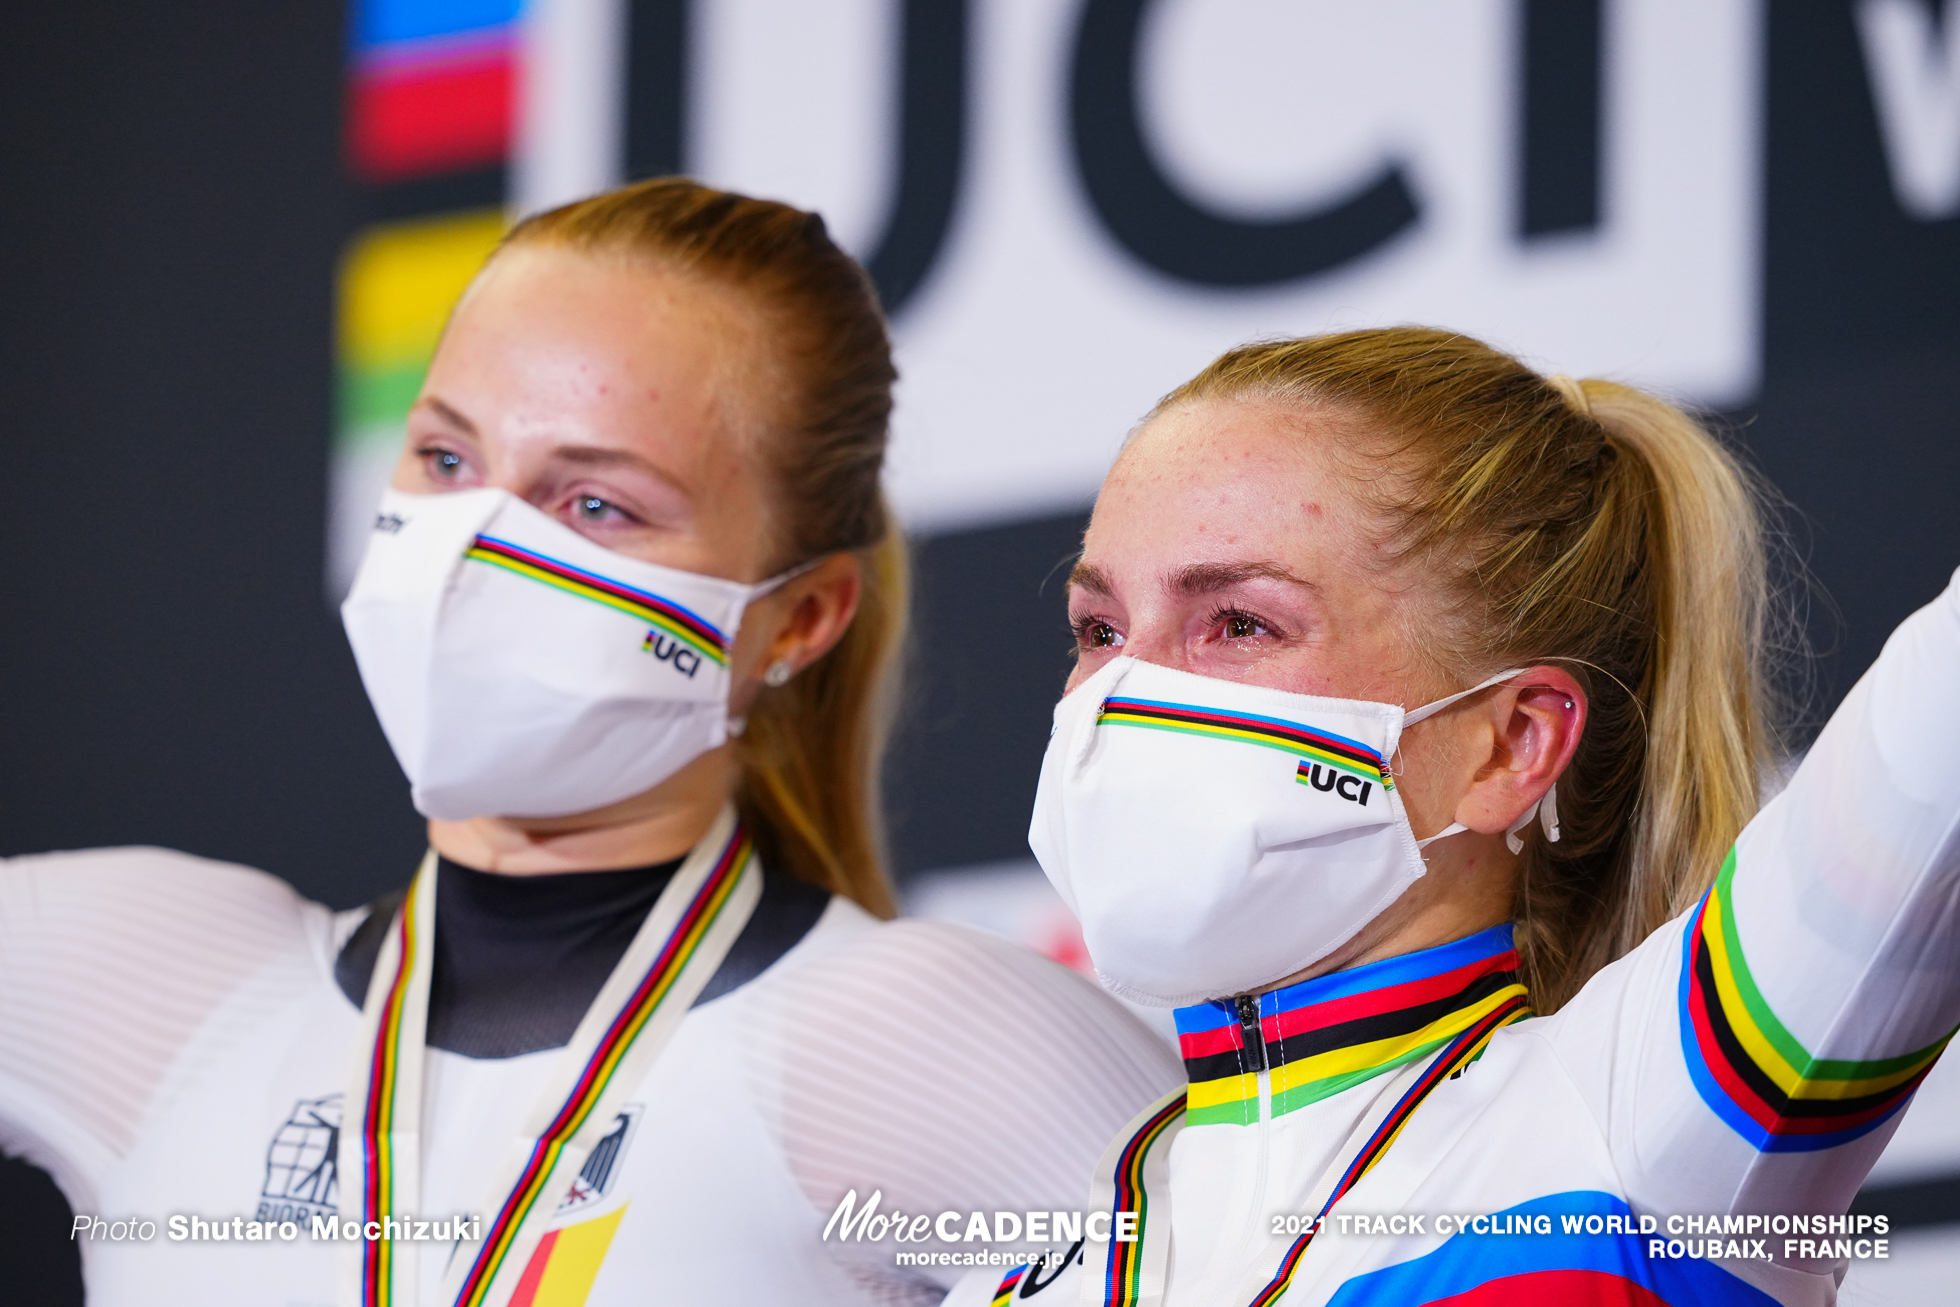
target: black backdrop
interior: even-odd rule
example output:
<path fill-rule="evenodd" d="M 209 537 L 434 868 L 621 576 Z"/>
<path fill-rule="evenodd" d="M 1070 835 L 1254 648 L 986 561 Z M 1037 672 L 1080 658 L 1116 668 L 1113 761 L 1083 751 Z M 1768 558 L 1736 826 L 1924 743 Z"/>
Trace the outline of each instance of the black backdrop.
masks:
<path fill-rule="evenodd" d="M 337 161 L 343 20 L 335 8 L 204 0 L 193 5 L 75 0 L 63 5 L 11 6 L 0 29 L 0 854 L 132 842 L 164 844 L 273 869 L 311 895 L 344 907 L 404 878 L 420 848 L 418 827 L 322 593 L 334 264 L 351 216 Z M 1894 204 L 1847 0 L 1769 5 L 1764 386 L 1758 403 L 1732 416 L 1739 437 L 1794 506 L 1793 536 L 1824 599 L 1810 610 L 1818 709 L 1828 708 L 1870 660 L 1893 623 L 1937 593 L 1960 554 L 1960 222 L 1915 223 Z M 1025 855 L 1025 816 L 1065 647 L 1056 567 L 1075 547 L 1079 515 L 921 541 L 914 684 L 892 785 L 900 872 Z M 0 1282 L 20 1301 L 79 1302 L 63 1204 L 43 1176 L 12 1162 L 0 1167 Z M 1955 1184 L 1915 1192 L 1925 1219 L 1960 1219 Z"/>

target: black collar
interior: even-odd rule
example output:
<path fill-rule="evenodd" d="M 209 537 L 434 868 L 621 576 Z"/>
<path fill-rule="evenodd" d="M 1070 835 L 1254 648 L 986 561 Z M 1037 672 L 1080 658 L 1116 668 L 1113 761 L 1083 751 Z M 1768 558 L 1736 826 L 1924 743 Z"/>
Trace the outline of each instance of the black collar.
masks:
<path fill-rule="evenodd" d="M 565 1045 L 681 861 L 633 869 L 516 876 L 481 871 L 440 858 L 427 1044 L 476 1059 L 505 1058 Z M 762 896 L 754 913 L 696 1003 L 708 1002 L 760 974 L 807 933 L 830 901 L 827 891 L 765 868 Z M 382 941 L 407 891 L 401 890 L 379 897 L 341 950 L 333 970 L 340 990 L 357 1007 L 361 1006 Z"/>

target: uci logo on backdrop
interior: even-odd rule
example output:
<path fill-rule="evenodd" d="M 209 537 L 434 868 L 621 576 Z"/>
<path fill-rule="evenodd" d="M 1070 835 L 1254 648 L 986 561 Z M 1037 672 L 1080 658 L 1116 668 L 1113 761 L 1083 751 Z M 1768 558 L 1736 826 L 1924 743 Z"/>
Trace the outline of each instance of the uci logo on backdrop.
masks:
<path fill-rule="evenodd" d="M 1718 407 L 1748 399 L 1756 388 L 1762 6 L 1673 2 L 1610 5 L 1601 0 L 1373 0 L 837 0 L 815 7 L 746 0 L 673 7 L 633 31 L 627 67 L 584 65 L 619 47 L 579 28 L 602 8 L 541 0 L 526 67 L 545 70 L 528 88 L 512 175 L 518 209 L 531 210 L 633 177 L 685 170 L 709 182 L 814 207 L 870 269 L 893 316 L 901 374 L 890 484 L 907 524 L 932 531 L 1086 504 L 1125 434 L 1155 398 L 1228 346 L 1251 338 L 1404 322 L 1441 323 L 1478 333 L 1550 370 L 1617 375 Z"/>

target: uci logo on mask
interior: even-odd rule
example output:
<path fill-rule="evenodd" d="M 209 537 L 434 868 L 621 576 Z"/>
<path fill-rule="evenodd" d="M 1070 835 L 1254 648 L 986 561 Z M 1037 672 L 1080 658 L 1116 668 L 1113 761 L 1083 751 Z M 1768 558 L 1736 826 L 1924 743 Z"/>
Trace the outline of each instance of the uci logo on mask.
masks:
<path fill-rule="evenodd" d="M 650 653 L 662 661 L 670 661 L 677 670 L 692 680 L 700 666 L 701 655 L 677 640 L 664 636 L 657 630 L 648 633 L 643 643 L 643 651 Z"/>
<path fill-rule="evenodd" d="M 1298 766 L 1295 781 L 1319 791 L 1331 791 L 1340 798 L 1366 807 L 1374 783 L 1336 769 L 1302 761 Z"/>

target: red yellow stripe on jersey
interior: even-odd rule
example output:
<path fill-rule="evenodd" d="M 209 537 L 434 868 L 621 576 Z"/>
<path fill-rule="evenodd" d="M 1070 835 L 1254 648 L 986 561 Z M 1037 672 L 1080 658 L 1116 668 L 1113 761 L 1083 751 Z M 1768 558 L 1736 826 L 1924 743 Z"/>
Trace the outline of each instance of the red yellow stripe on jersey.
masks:
<path fill-rule="evenodd" d="M 1002 1307 L 1010 1301 L 1016 1288 L 1029 1271 L 1029 1264 L 1023 1263 L 1008 1272 L 1001 1280 L 991 1301 L 991 1307 Z"/>
<path fill-rule="evenodd" d="M 1259 996 L 1261 1039 L 1274 1116 L 1294 1111 L 1429 1054 L 1506 1003 L 1525 999 L 1509 925 L 1503 925 L 1447 945 L 1310 980 Z M 1178 1009 L 1175 1015 L 1190 1084 L 1189 1124 L 1252 1124 L 1258 1120 L 1258 1058 L 1249 1053 L 1233 1003 L 1206 1003 Z"/>
<path fill-rule="evenodd" d="M 489 564 L 579 597 L 626 613 L 689 646 L 716 664 L 726 666 L 728 659 L 725 637 L 714 625 L 676 602 L 493 537 L 479 535 L 464 555 L 469 560 Z"/>
<path fill-rule="evenodd" d="M 1495 1033 L 1504 1026 L 1532 1015 L 1520 991 L 1457 1035 L 1397 1101 L 1346 1168 L 1311 1225 L 1289 1247 L 1273 1277 L 1251 1301 L 1250 1307 L 1270 1307 L 1284 1296 L 1304 1254 L 1330 1209 L 1385 1155 L 1426 1097 L 1440 1084 L 1480 1057 Z"/>
<path fill-rule="evenodd" d="M 1679 990 L 1679 1026 L 1684 1059 L 1703 1101 L 1750 1144 L 1764 1152 L 1801 1152 L 1832 1148 L 1870 1132 L 1902 1108 L 1952 1037 L 1951 1033 L 1923 1049 L 1886 1059 L 1859 1061 L 1817 1058 L 1780 1022 L 1754 980 L 1739 940 L 1732 894 L 1736 855 L 1732 849 L 1717 879 L 1687 925 Z"/>
<path fill-rule="evenodd" d="M 490 1288 L 525 1219 L 545 1191 L 561 1152 L 593 1110 L 625 1053 L 664 1000 L 731 895 L 753 853 L 751 839 L 738 827 L 633 993 L 598 1042 L 568 1098 L 536 1141 L 515 1186 L 490 1224 L 456 1300 L 457 1307 L 482 1307 Z"/>
<path fill-rule="evenodd" d="M 1116 696 L 1105 699 L 1098 716 L 1098 725 L 1129 726 L 1199 735 L 1280 750 L 1306 760 L 1309 766 L 1321 764 L 1382 785 L 1385 790 L 1395 788 L 1380 753 L 1359 741 L 1275 717 L 1221 711 L 1194 705 Z"/>

